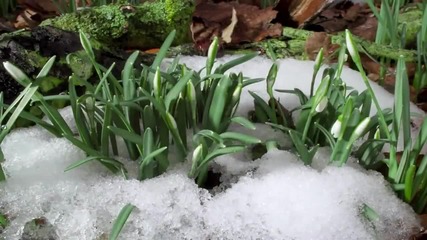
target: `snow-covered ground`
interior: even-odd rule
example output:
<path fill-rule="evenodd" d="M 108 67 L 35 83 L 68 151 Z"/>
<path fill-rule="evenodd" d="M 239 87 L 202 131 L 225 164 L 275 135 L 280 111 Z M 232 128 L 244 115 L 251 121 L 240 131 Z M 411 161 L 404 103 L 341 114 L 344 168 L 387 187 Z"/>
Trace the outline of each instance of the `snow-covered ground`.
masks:
<path fill-rule="evenodd" d="M 186 163 L 175 166 L 163 176 L 141 182 L 112 176 L 99 164 L 93 163 L 63 174 L 64 167 L 84 157 L 84 153 L 63 139 L 54 138 L 45 131 L 37 127 L 14 130 L 1 145 L 7 160 L 3 165 L 9 177 L 7 182 L 0 185 L 0 212 L 5 213 L 13 220 L 0 237 L 7 239 L 20 239 L 23 223 L 44 215 L 55 227 L 60 239 L 93 240 L 110 231 L 114 219 L 125 204 L 130 203 L 136 206 L 120 235 L 121 239 L 263 239 L 297 240 L 322 239 L 328 240 L 341 239 L 404 239 L 418 223 L 418 219 L 409 206 L 400 201 L 380 174 L 362 169 L 352 162 L 341 168 L 325 166 L 329 155 L 328 149 L 320 149 L 314 160 L 313 167 L 304 166 L 292 153 L 278 150 L 271 151 L 256 161 L 248 161 L 248 152 L 222 157 L 216 160 L 216 168 L 223 171 L 223 179 L 227 189 L 214 195 L 203 189 L 199 189 L 187 175 L 190 165 Z M 280 60 L 280 69 L 275 89 L 292 89 L 296 87 L 308 92 L 313 66 L 312 61 Z M 258 57 L 234 69 L 252 77 L 265 77 L 271 65 L 270 60 Z M 364 86 L 358 73 L 345 69 L 342 77 L 350 86 L 362 90 Z M 373 86 L 383 107 L 391 107 L 394 97 L 378 87 Z M 183 57 L 181 61 L 196 69 L 200 69 L 205 63 L 205 57 Z M 374 210 L 380 217 L 372 223 L 364 218 L 361 210 L 365 204 Z M 280 138 L 281 134 L 275 133 L 270 129 L 259 125 L 257 136 L 261 136 L 265 139 Z M 244 115 L 251 108 L 252 100 L 245 92 L 238 113 Z M 291 96 L 277 93 L 282 103 L 288 107 L 297 105 L 297 100 Z M 264 97 L 265 83 L 249 86 L 254 91 Z M 131 163 L 124 160 L 132 176 L 136 176 Z M 426 117 L 412 105 L 412 110 L 419 113 L 419 118 Z M 64 109 L 63 114 L 71 114 Z M 229 57 L 220 59 L 225 62 Z"/>

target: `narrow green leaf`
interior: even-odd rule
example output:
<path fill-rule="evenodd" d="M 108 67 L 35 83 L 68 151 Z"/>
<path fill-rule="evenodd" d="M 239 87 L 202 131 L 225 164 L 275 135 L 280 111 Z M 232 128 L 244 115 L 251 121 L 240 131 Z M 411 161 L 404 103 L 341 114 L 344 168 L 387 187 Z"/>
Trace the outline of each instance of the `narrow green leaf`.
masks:
<path fill-rule="evenodd" d="M 416 169 L 416 166 L 413 164 L 411 164 L 408 169 L 406 173 L 404 182 L 405 186 L 404 193 L 404 197 L 405 201 L 409 203 L 412 200 L 413 196 L 413 190 L 414 190 L 413 186 Z"/>
<path fill-rule="evenodd" d="M 235 140 L 245 144 L 255 144 L 263 142 L 259 139 L 255 137 L 249 135 L 236 132 L 224 132 L 219 135 L 221 138 L 229 140 Z"/>
<path fill-rule="evenodd" d="M 237 116 L 238 117 L 234 117 L 229 121 L 239 124 L 244 127 L 252 130 L 256 130 L 256 126 L 251 121 L 246 118 Z"/>
<path fill-rule="evenodd" d="M 362 213 L 363 215 L 368 221 L 373 222 L 378 220 L 379 219 L 379 215 L 371 208 L 366 204 L 363 204 L 362 207 Z"/>
<path fill-rule="evenodd" d="M 110 136 L 112 136 L 109 131 L 108 126 L 110 126 L 112 122 L 112 112 L 110 103 L 107 103 L 104 107 L 104 116 L 102 124 L 101 137 L 101 146 L 100 150 L 103 155 L 108 156 L 109 154 L 109 142 Z"/>
<path fill-rule="evenodd" d="M 95 160 L 105 159 L 105 157 L 101 156 L 91 156 L 84 159 L 78 161 L 72 164 L 65 168 L 64 172 L 66 172 L 76 168 L 87 163 L 91 162 Z"/>
<path fill-rule="evenodd" d="M 217 68 L 216 67 L 215 73 L 223 74 L 228 70 L 234 67 L 250 60 L 255 57 L 259 55 L 258 53 L 254 52 L 255 53 L 250 53 L 237 58 L 230 61 L 224 64 L 223 64 Z"/>
<path fill-rule="evenodd" d="M 172 101 L 177 99 L 179 95 L 187 85 L 187 84 L 193 75 L 193 71 L 188 71 L 183 77 L 178 80 L 178 81 L 174 86 L 167 94 L 164 101 L 166 111 L 169 111 L 170 105 Z"/>
<path fill-rule="evenodd" d="M 320 124 L 318 122 L 314 122 L 314 124 L 324 135 L 328 141 L 329 144 L 331 149 L 334 149 L 335 147 L 335 140 L 331 133 L 325 128 Z"/>
<path fill-rule="evenodd" d="M 37 79 L 42 78 L 47 76 L 51 69 L 55 61 L 56 57 L 57 56 L 52 56 L 45 64 L 40 71 L 36 78 Z"/>
<path fill-rule="evenodd" d="M 306 146 L 301 138 L 300 133 L 297 132 L 293 130 L 291 130 L 290 129 L 289 134 L 294 145 L 297 151 L 305 165 L 310 165 L 312 161 L 312 153 L 310 153 Z"/>
<path fill-rule="evenodd" d="M 114 222 L 113 227 L 110 233 L 109 240 L 114 240 L 118 239 L 118 237 L 128 218 L 131 213 L 135 207 L 135 206 L 131 204 L 128 204 L 123 207 L 118 216 Z"/>
<path fill-rule="evenodd" d="M 153 62 L 151 66 L 152 69 L 157 69 L 157 67 L 160 67 L 161 62 L 162 62 L 166 55 L 174 39 L 176 34 L 176 30 L 173 30 L 167 37 L 165 40 L 157 53 L 156 57 Z"/>
<path fill-rule="evenodd" d="M 69 84 L 69 89 L 70 103 L 71 107 L 74 117 L 77 129 L 79 133 L 79 135 L 84 143 L 91 147 L 94 147 L 91 143 L 91 139 L 88 126 L 86 125 L 87 123 L 86 118 L 83 112 L 81 104 L 79 102 L 79 98 L 78 98 L 74 83 L 74 79 L 75 78 L 71 77 L 68 82 Z"/>
<path fill-rule="evenodd" d="M 198 163 L 198 167 L 196 173 L 196 175 L 198 175 L 202 172 L 200 170 L 204 168 L 208 163 L 216 157 L 223 155 L 231 154 L 234 153 L 239 152 L 245 149 L 245 147 L 243 146 L 227 146 L 229 147 L 215 149 L 215 150 L 208 154 L 202 161 Z"/>
<path fill-rule="evenodd" d="M 219 145 L 221 147 L 225 147 L 225 145 L 223 145 L 223 140 L 220 136 L 220 135 L 211 130 L 205 129 L 203 129 L 196 133 L 193 137 L 193 141 L 194 143 L 198 143 L 202 142 L 199 140 L 203 137 L 205 137 L 211 139 L 214 143 Z"/>
<path fill-rule="evenodd" d="M 255 104 L 259 106 L 262 110 L 263 112 L 267 114 L 267 115 L 270 120 L 271 121 L 276 118 L 275 113 L 270 107 L 263 99 L 253 92 L 252 91 L 248 91 L 250 94 L 254 99 Z M 278 122 L 274 122 L 272 123 L 276 123 Z"/>
<path fill-rule="evenodd" d="M 288 93 L 296 95 L 299 99 L 300 100 L 300 104 L 302 105 L 306 105 L 308 101 L 308 99 L 306 95 L 299 89 L 295 88 L 294 90 L 284 90 L 276 89 L 275 91 L 283 93 Z"/>
<path fill-rule="evenodd" d="M 219 82 L 216 88 L 213 96 L 212 103 L 209 107 L 209 127 L 216 132 L 220 132 L 220 128 L 223 116 L 223 113 L 226 105 L 226 101 L 228 94 L 228 89 L 230 85 L 230 79 L 228 76 L 224 76 Z"/>
<path fill-rule="evenodd" d="M 140 146 L 141 148 L 144 144 L 143 137 L 128 130 L 123 129 L 112 126 L 108 126 L 107 128 L 112 132 L 117 135 L 124 138 L 124 139 L 134 143 Z"/>

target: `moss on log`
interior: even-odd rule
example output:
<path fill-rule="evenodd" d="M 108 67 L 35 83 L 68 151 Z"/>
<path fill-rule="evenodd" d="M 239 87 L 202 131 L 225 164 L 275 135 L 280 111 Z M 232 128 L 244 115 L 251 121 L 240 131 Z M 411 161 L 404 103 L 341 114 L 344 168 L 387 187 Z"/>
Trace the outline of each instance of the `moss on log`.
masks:
<path fill-rule="evenodd" d="M 192 19 L 192 15 L 195 5 L 193 0 L 157 0 L 152 2 L 146 2 L 142 4 L 134 6 L 130 5 L 113 4 L 89 8 L 74 13 L 66 14 L 53 19 L 49 19 L 43 22 L 42 25 L 50 25 L 65 30 L 77 32 L 82 31 L 104 44 L 111 45 L 112 44 L 119 47 L 145 49 L 159 47 L 170 32 L 175 29 L 177 32 L 174 43 L 177 45 L 191 41 L 189 27 Z"/>
<path fill-rule="evenodd" d="M 378 44 L 354 36 L 355 43 L 359 45 L 358 48 L 360 52 L 366 51 L 369 54 L 375 57 L 383 57 L 391 59 L 396 60 L 402 55 L 406 61 L 411 62 L 415 62 L 417 59 L 416 51 L 406 49 L 394 48 L 390 46 Z M 285 27 L 282 35 L 295 41 L 304 42 L 314 33 L 310 31 Z M 345 40 L 345 33 L 341 33 L 336 35 L 329 35 L 331 38 L 331 42 L 335 44 L 342 44 Z M 304 53 L 304 43 L 298 48 L 294 50 L 299 50 L 301 54 Z"/>

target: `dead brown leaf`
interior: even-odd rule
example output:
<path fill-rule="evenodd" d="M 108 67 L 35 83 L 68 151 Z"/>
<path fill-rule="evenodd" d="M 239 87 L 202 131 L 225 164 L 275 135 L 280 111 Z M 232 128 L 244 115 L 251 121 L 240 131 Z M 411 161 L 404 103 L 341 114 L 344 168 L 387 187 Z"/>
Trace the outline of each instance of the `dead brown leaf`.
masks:
<path fill-rule="evenodd" d="M 329 48 L 331 44 L 331 40 L 327 33 L 323 32 L 316 32 L 310 36 L 307 40 L 305 46 L 305 51 L 309 58 L 309 59 L 314 60 L 322 47 L 325 51 Z"/>
<path fill-rule="evenodd" d="M 365 22 L 362 24 L 350 24 L 349 27 L 350 31 L 355 35 L 366 40 L 373 41 L 375 40 L 376 33 L 378 25 L 378 21 L 375 17 L 371 16 L 372 17 L 367 17 Z"/>
<path fill-rule="evenodd" d="M 259 41 L 268 37 L 273 37 L 281 35 L 282 28 L 280 24 L 272 24 L 271 22 L 278 13 L 270 8 L 264 9 L 251 5 L 225 2 L 217 3 L 203 2 L 196 6 L 196 10 L 193 14 L 193 21 L 191 26 L 191 30 L 194 42 L 200 50 L 206 50 L 214 36 L 221 37 L 222 43 L 235 44 L 246 42 L 254 42 Z M 235 10 L 235 15 L 232 14 Z"/>
<path fill-rule="evenodd" d="M 33 11 L 42 14 L 58 14 L 60 13 L 57 7 L 53 1 L 51 0 L 17 0 L 18 4 L 32 10 Z M 59 3 L 60 5 L 65 3 L 65 1 L 64 0 L 60 0 Z"/>

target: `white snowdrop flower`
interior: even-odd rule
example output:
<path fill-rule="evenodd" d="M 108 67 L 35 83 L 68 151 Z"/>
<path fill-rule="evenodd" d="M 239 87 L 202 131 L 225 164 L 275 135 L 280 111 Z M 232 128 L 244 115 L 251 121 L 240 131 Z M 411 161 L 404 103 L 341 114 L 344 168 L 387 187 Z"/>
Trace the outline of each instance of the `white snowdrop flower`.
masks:
<path fill-rule="evenodd" d="M 333 125 L 331 129 L 331 133 L 334 138 L 338 138 L 339 135 L 341 130 L 341 120 L 339 119 L 337 119 L 335 123 Z"/>
<path fill-rule="evenodd" d="M 353 135 L 357 137 L 358 138 L 360 137 L 365 130 L 368 125 L 370 121 L 370 117 L 367 117 L 361 121 L 356 128 L 353 133 Z"/>
<path fill-rule="evenodd" d="M 323 111 L 326 107 L 328 103 L 328 100 L 326 96 L 324 96 L 317 105 L 315 109 L 315 111 L 319 113 Z"/>

